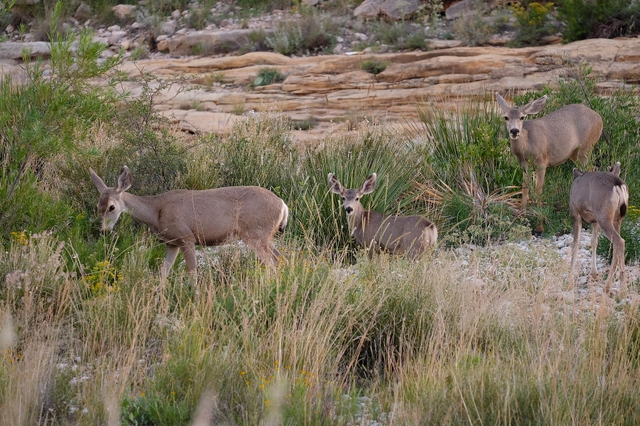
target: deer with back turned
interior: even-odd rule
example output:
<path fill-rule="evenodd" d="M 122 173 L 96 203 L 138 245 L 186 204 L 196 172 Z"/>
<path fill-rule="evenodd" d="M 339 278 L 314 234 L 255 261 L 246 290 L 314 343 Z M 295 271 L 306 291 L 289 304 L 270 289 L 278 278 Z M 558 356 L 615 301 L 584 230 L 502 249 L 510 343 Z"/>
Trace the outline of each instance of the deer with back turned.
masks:
<path fill-rule="evenodd" d="M 152 196 L 139 196 L 127 192 L 132 183 L 132 174 L 125 165 L 119 175 L 116 187 L 108 187 L 94 171 L 90 168 L 90 176 L 100 195 L 98 210 L 102 220 L 102 232 L 111 231 L 122 213 L 129 212 L 134 218 L 146 224 L 166 245 L 166 254 L 160 274 L 163 279 L 167 277 L 175 261 L 179 251 L 183 253 L 188 273 L 194 276 L 197 268 L 195 246 L 214 246 L 240 239 L 251 248 L 263 263 L 274 269 L 280 255 L 273 242 L 274 235 L 278 230 L 283 231 L 287 224 L 289 211 L 284 201 L 267 189 L 255 186 L 240 186 L 226 187 L 204 190 L 175 190 Z"/>
<path fill-rule="evenodd" d="M 624 264 L 625 242 L 620 233 L 621 223 L 626 213 L 629 195 L 627 185 L 619 176 L 621 171 L 619 161 L 614 166 L 609 168 L 607 172 L 584 172 L 576 168 L 573 170 L 574 179 L 570 192 L 570 211 L 573 218 L 573 244 L 570 282 L 573 283 L 574 270 L 580 245 L 580 236 L 583 220 L 588 223 L 593 224 L 593 230 L 591 243 L 592 255 L 591 276 L 597 277 L 596 255 L 598 236 L 600 229 L 611 242 L 613 249 L 613 256 L 608 278 L 605 285 L 605 292 L 609 292 L 617 268 L 620 272 L 620 290 L 624 292 L 625 282 L 625 268 Z"/>
<path fill-rule="evenodd" d="M 586 164 L 593 147 L 602 135 L 603 123 L 601 116 L 593 110 L 582 104 L 571 104 L 536 119 L 526 120 L 527 115 L 537 114 L 545 106 L 547 99 L 546 95 L 523 106 L 516 108 L 509 106 L 499 93 L 496 93 L 496 100 L 504 115 L 510 140 L 511 151 L 517 158 L 519 164 L 523 171 L 522 196 L 522 212 L 526 210 L 528 195 L 527 173 L 529 165 L 533 166 L 536 175 L 535 184 L 537 196 L 541 195 L 547 167 L 559 165 L 570 159 L 583 168 Z"/>
<path fill-rule="evenodd" d="M 372 193 L 375 189 L 378 176 L 373 172 L 358 189 L 346 189 L 333 174 L 329 172 L 328 179 L 329 188 L 332 192 L 341 196 L 346 213 L 350 232 L 357 242 L 367 250 L 370 258 L 374 250 L 385 250 L 393 254 L 405 254 L 412 260 L 417 260 L 422 256 L 426 249 L 436 244 L 438 235 L 436 226 L 426 218 L 417 215 L 409 216 L 403 216 L 385 215 L 372 210 L 366 210 L 361 203 L 360 200 L 363 195 Z"/>

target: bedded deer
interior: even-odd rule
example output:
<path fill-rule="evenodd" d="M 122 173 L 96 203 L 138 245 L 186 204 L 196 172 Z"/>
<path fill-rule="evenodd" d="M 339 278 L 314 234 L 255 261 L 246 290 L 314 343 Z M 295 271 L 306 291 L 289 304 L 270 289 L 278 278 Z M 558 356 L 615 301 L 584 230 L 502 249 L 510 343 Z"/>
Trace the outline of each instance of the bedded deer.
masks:
<path fill-rule="evenodd" d="M 624 260 L 625 242 L 620 233 L 621 222 L 626 213 L 628 202 L 628 187 L 620 177 L 620 163 L 618 162 L 606 172 L 584 172 L 576 168 L 573 171 L 574 179 L 570 192 L 570 211 L 573 218 L 573 243 L 570 282 L 574 282 L 574 270 L 580 243 L 580 234 L 583 220 L 594 225 L 591 244 L 592 248 L 592 260 L 591 273 L 594 279 L 597 275 L 596 252 L 600 227 L 613 246 L 613 258 L 607 281 L 605 285 L 605 293 L 609 291 L 617 267 L 620 271 L 620 290 L 624 292 L 625 280 Z"/>
<path fill-rule="evenodd" d="M 541 195 L 547 167 L 559 165 L 570 159 L 583 168 L 586 164 L 592 149 L 602 134 L 603 122 L 600 115 L 583 104 L 573 104 L 565 106 L 555 111 L 536 119 L 530 120 L 525 120 L 526 116 L 540 112 L 545 105 L 547 100 L 546 95 L 519 108 L 513 108 L 496 92 L 496 100 L 503 113 L 510 139 L 511 151 L 516 157 L 523 171 L 522 196 L 522 212 L 526 210 L 528 195 L 527 173 L 529 165 L 533 165 L 536 176 L 535 185 L 537 196 Z"/>
<path fill-rule="evenodd" d="M 420 258 L 427 248 L 436 244 L 438 234 L 436 226 L 424 217 L 415 215 L 411 216 L 401 216 L 385 215 L 372 210 L 365 210 L 360 201 L 361 197 L 374 191 L 376 186 L 377 176 L 374 172 L 368 177 L 359 189 L 345 189 L 333 173 L 329 173 L 328 178 L 329 187 L 332 192 L 341 196 L 343 201 L 343 206 L 346 212 L 350 232 L 357 242 L 367 250 L 370 258 L 373 251 L 379 249 L 386 250 L 393 254 L 406 254 L 412 261 Z"/>
<path fill-rule="evenodd" d="M 111 231 L 122 213 L 127 211 L 136 219 L 146 224 L 166 245 L 166 254 L 160 274 L 163 279 L 167 277 L 176 259 L 179 250 L 182 251 L 189 274 L 194 275 L 197 267 L 195 249 L 195 245 L 212 246 L 240 239 L 250 247 L 261 261 L 273 269 L 280 255 L 273 242 L 273 237 L 278 230 L 283 231 L 287 224 L 289 211 L 284 201 L 267 189 L 255 186 L 244 186 L 226 187 L 204 190 L 175 190 L 152 196 L 139 196 L 126 192 L 131 187 L 132 176 L 127 166 L 123 166 L 115 187 L 108 187 L 94 171 L 90 169 L 91 178 L 100 193 L 98 208 L 102 221 L 102 232 Z"/>

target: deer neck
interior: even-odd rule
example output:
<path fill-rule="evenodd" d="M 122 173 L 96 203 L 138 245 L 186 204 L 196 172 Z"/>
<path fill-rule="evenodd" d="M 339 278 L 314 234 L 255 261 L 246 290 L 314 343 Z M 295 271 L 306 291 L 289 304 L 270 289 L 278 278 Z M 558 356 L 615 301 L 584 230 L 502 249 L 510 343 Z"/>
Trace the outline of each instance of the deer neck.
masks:
<path fill-rule="evenodd" d="M 361 240 L 363 237 L 367 229 L 373 226 L 375 227 L 375 223 L 378 218 L 380 214 L 374 211 L 366 210 L 361 206 L 352 213 L 352 214 L 348 216 L 348 222 L 351 233 L 357 240 Z"/>
<path fill-rule="evenodd" d="M 138 196 L 124 191 L 121 196 L 127 212 L 135 219 L 148 225 L 154 230 L 158 230 L 158 209 L 153 201 L 153 197 L 143 196 Z"/>

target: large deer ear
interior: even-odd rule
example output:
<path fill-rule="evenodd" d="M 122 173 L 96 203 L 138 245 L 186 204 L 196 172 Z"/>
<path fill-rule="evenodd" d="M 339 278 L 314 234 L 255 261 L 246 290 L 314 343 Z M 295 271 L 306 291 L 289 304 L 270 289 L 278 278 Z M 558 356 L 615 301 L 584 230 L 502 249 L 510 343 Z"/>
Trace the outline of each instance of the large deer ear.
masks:
<path fill-rule="evenodd" d="M 547 100 L 547 96 L 545 94 L 544 96 L 536 100 L 529 103 L 523 107 L 520 108 L 520 111 L 525 114 L 530 115 L 535 114 L 539 112 L 543 109 L 545 105 Z"/>
<path fill-rule="evenodd" d="M 620 176 L 621 170 L 621 166 L 620 162 L 616 162 L 613 166 L 609 168 L 609 172 L 613 174 L 618 177 Z"/>
<path fill-rule="evenodd" d="M 574 168 L 573 171 L 573 178 L 574 180 L 579 177 L 583 175 L 585 172 L 582 171 L 577 168 Z"/>
<path fill-rule="evenodd" d="M 91 178 L 94 184 L 98 190 L 99 192 L 103 192 L 107 187 L 107 186 L 104 182 L 95 172 L 91 167 L 89 170 Z"/>
<path fill-rule="evenodd" d="M 344 188 L 337 178 L 332 173 L 328 173 L 328 183 L 330 191 L 336 194 L 341 195 L 343 194 L 344 190 Z"/>
<path fill-rule="evenodd" d="M 376 186 L 377 181 L 377 177 L 376 173 L 372 173 L 365 181 L 359 190 L 360 194 L 368 194 L 374 191 Z"/>
<path fill-rule="evenodd" d="M 511 108 L 507 103 L 503 97 L 497 92 L 495 94 L 498 105 L 503 112 L 503 113 L 507 114 L 511 109 Z"/>
<path fill-rule="evenodd" d="M 117 181 L 117 185 L 114 190 L 118 193 L 123 192 L 127 190 L 131 187 L 132 177 L 131 173 L 125 164 L 122 169 Z"/>

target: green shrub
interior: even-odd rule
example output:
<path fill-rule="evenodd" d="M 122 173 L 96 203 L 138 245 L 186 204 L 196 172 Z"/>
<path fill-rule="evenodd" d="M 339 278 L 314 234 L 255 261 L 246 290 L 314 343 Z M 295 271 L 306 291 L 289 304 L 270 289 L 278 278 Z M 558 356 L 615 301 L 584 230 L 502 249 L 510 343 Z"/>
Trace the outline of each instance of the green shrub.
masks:
<path fill-rule="evenodd" d="M 539 45 L 542 37 L 552 34 L 554 29 L 549 18 L 555 4 L 551 3 L 544 4 L 537 2 L 532 2 L 525 6 L 520 3 L 516 3 L 511 6 L 512 10 L 517 22 L 516 31 L 516 35 L 512 43 L 514 46 L 526 46 Z"/>
<path fill-rule="evenodd" d="M 480 13 L 471 13 L 469 14 L 465 14 L 454 22 L 453 27 L 456 38 L 461 41 L 470 46 L 478 46 L 486 44 L 495 31 Z"/>
<path fill-rule="evenodd" d="M 619 36 L 631 36 L 640 33 L 640 4 L 623 0 L 556 0 L 559 20 L 565 24 L 566 28 L 563 33 L 564 42 L 570 42 L 587 38 L 611 38 Z"/>
<path fill-rule="evenodd" d="M 427 50 L 428 46 L 423 27 L 414 23 L 407 21 L 399 21 L 393 22 L 381 21 L 377 21 L 371 26 L 370 31 L 375 42 L 386 45 L 393 50 L 405 50 L 414 49 Z"/>
<path fill-rule="evenodd" d="M 3 136 L 0 143 L 0 185 L 0 221 L 3 225 L 0 235 L 5 242 L 9 232 L 27 229 L 36 232 L 47 228 L 52 222 L 65 223 L 65 217 L 51 216 L 45 219 L 40 213 L 44 213 L 48 208 L 38 208 L 37 204 L 53 207 L 45 188 L 55 188 L 59 172 L 47 166 L 51 160 L 74 156 L 79 150 L 78 141 L 84 139 L 96 123 L 106 122 L 114 116 L 118 98 L 111 85 L 103 87 L 90 84 L 89 79 L 105 77 L 120 61 L 117 57 L 100 64 L 97 60 L 105 46 L 93 42 L 91 32 L 84 31 L 77 37 L 72 34 L 65 40 L 58 36 L 52 44 L 51 72 L 56 78 L 45 77 L 41 62 L 31 62 L 25 57 L 26 69 L 30 83 L 25 85 L 14 85 L 9 75 L 0 81 L 0 132 Z M 34 209 L 40 212 L 34 216 L 26 214 Z M 77 42 L 77 48 L 72 50 L 72 45 Z"/>
<path fill-rule="evenodd" d="M 325 15 L 320 15 L 311 8 L 307 7 L 300 7 L 300 18 L 291 21 L 279 22 L 276 31 L 266 37 L 266 43 L 273 50 L 284 55 L 301 54 L 316 54 L 330 51 L 335 45 L 335 34 L 337 31 L 336 25 L 330 17 Z"/>
<path fill-rule="evenodd" d="M 361 69 L 371 74 L 376 75 L 384 71 L 389 64 L 389 61 L 382 61 L 375 58 L 368 58 L 363 61 L 361 65 Z"/>
<path fill-rule="evenodd" d="M 285 81 L 285 77 L 278 69 L 274 68 L 261 68 L 258 73 L 258 75 L 251 84 L 251 87 L 254 88 L 260 86 L 264 86 Z"/>

